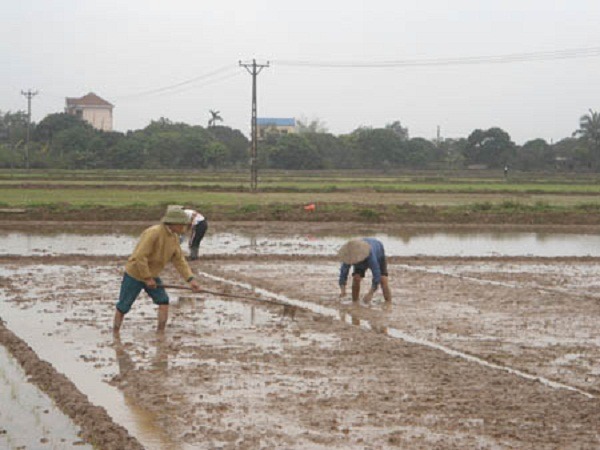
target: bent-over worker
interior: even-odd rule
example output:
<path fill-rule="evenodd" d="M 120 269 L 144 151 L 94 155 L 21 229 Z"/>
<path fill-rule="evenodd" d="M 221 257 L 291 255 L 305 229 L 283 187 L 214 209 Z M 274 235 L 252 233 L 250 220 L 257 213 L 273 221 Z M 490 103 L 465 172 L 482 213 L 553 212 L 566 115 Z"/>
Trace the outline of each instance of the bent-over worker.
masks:
<path fill-rule="evenodd" d="M 338 257 L 342 262 L 339 275 L 340 297 L 346 296 L 346 285 L 351 265 L 353 267 L 352 280 L 352 302 L 358 302 L 360 294 L 360 288 L 361 282 L 365 275 L 367 269 L 370 269 L 372 273 L 372 279 L 371 288 L 362 299 L 366 303 L 370 302 L 379 285 L 381 286 L 386 305 L 391 303 L 392 299 L 389 284 L 386 258 L 383 244 L 375 238 L 351 239 L 338 250 Z"/>
<path fill-rule="evenodd" d="M 208 226 L 206 218 L 198 211 L 191 209 L 184 209 L 184 211 L 188 217 L 190 225 L 190 230 L 191 230 L 188 244 L 190 252 L 190 260 L 197 260 L 200 244 L 207 230 Z"/>
<path fill-rule="evenodd" d="M 113 332 L 118 333 L 122 324 L 124 317 L 129 311 L 142 289 L 151 297 L 154 303 L 158 305 L 158 331 L 163 331 L 167 323 L 169 299 L 159 275 L 168 262 L 172 263 L 180 274 L 190 285 L 194 292 L 199 292 L 200 287 L 195 279 L 188 264 L 183 255 L 179 242 L 179 234 L 184 233 L 189 223 L 189 219 L 181 207 L 170 206 L 167 210 L 160 223 L 150 227 L 143 231 L 133 253 L 129 258 L 125 266 L 125 271 L 121 285 L 120 292 L 113 323 Z"/>

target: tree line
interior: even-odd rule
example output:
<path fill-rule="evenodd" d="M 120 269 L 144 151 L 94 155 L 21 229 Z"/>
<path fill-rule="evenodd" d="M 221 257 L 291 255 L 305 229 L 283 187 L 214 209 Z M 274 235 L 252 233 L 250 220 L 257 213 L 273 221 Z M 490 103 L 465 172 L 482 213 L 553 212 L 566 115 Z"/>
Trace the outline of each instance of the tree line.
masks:
<path fill-rule="evenodd" d="M 474 166 L 496 169 L 506 167 L 526 171 L 543 170 L 598 171 L 600 167 L 600 114 L 592 110 L 580 118 L 579 127 L 571 136 L 552 144 L 542 139 L 534 139 L 520 146 L 515 144 L 508 133 L 500 128 L 476 129 L 466 138 L 429 140 L 418 137 L 410 138 L 408 130 L 398 120 L 382 128 L 360 127 L 348 134 L 334 136 L 316 121 L 309 123 L 298 121 L 297 133 L 281 134 L 272 129 L 258 145 L 258 167 L 272 169 L 380 169 L 457 169 Z M 65 113 L 50 114 L 38 123 L 28 124 L 27 113 L 21 112 L 0 112 L 0 168 L 104 169 L 241 169 L 249 166 L 250 142 L 241 131 L 214 122 L 207 127 L 174 122 L 162 117 L 142 129 L 124 133 L 99 131 L 79 118 Z"/>

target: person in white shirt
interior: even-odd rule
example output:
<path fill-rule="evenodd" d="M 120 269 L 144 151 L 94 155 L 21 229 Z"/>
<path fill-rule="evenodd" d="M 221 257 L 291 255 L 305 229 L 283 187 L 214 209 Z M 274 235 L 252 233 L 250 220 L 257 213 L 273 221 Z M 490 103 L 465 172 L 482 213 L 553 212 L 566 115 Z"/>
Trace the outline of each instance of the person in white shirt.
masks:
<path fill-rule="evenodd" d="M 197 260 L 198 258 L 199 246 L 206 233 L 208 226 L 206 218 L 196 210 L 183 208 L 190 221 L 190 226 L 191 232 L 188 244 L 190 251 L 190 260 Z"/>

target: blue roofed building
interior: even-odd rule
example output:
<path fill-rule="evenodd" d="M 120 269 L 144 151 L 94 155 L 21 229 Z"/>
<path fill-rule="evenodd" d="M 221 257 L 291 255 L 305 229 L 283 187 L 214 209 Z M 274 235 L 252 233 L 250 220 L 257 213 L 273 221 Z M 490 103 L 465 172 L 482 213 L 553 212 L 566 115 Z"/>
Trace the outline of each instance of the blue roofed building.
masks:
<path fill-rule="evenodd" d="M 259 139 L 264 139 L 267 134 L 287 134 L 296 133 L 296 122 L 295 118 L 257 118 L 257 133 Z"/>

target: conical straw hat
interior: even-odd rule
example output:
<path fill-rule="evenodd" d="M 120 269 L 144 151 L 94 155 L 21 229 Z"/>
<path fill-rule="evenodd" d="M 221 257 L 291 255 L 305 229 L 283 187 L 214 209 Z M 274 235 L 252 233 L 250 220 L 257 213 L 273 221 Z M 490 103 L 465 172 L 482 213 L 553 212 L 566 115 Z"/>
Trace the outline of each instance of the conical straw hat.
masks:
<path fill-rule="evenodd" d="M 171 224 L 183 224 L 185 225 L 189 223 L 189 218 L 180 205 L 169 205 L 166 210 L 165 214 L 161 220 L 162 223 Z"/>
<path fill-rule="evenodd" d="M 349 241 L 340 248 L 337 255 L 339 260 L 346 264 L 355 264 L 366 259 L 369 255 L 370 251 L 370 245 L 366 241 L 359 239 L 354 239 Z"/>

